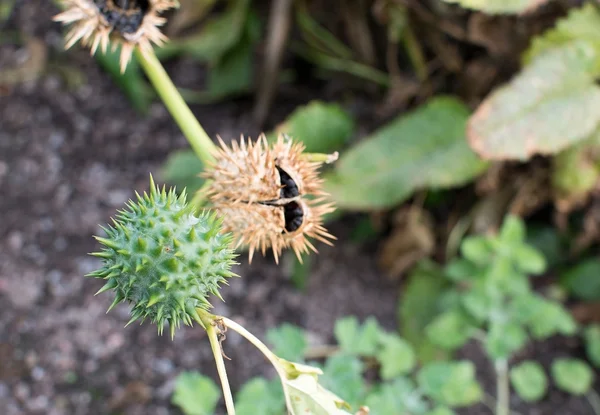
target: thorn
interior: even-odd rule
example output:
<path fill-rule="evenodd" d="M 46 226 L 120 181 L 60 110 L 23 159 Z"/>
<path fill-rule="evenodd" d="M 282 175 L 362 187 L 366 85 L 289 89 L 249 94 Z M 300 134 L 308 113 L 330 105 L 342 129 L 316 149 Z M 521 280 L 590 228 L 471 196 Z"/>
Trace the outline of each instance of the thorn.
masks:
<path fill-rule="evenodd" d="M 93 295 L 97 295 L 109 290 L 116 288 L 118 284 L 117 283 L 115 280 L 111 279 L 100 289 Z"/>
<path fill-rule="evenodd" d="M 121 246 L 113 240 L 97 236 L 94 236 L 95 239 L 102 244 L 108 247 L 112 248 L 116 250 L 121 248 Z"/>

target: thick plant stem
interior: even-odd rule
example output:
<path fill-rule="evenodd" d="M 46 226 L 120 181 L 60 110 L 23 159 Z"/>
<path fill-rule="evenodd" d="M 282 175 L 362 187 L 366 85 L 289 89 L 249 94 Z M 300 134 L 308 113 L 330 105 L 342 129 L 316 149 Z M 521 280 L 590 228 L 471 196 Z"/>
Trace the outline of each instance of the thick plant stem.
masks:
<path fill-rule="evenodd" d="M 216 147 L 208 135 L 195 117 L 157 58 L 154 53 L 141 53 L 137 48 L 135 52 L 140 63 L 151 82 L 193 149 L 201 161 L 205 164 L 210 163 L 213 159 L 212 152 Z"/>
<path fill-rule="evenodd" d="M 214 321 L 205 315 L 201 319 L 207 333 L 211 346 L 222 388 L 227 411 L 227 415 L 235 415 L 235 410 L 233 398 L 228 379 L 225 366 L 221 347 L 216 330 Z"/>
<path fill-rule="evenodd" d="M 497 378 L 497 395 L 496 408 L 495 415 L 510 415 L 510 407 L 509 409 L 510 399 L 509 381 L 508 370 L 508 363 L 506 359 L 499 359 L 495 361 L 495 366 Z"/>

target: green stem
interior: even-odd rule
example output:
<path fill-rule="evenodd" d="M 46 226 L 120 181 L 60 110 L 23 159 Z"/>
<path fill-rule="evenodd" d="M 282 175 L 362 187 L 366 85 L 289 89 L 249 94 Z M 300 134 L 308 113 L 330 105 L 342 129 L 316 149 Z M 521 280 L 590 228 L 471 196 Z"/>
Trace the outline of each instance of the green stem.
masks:
<path fill-rule="evenodd" d="M 208 135 L 195 117 L 159 61 L 154 53 L 142 53 L 137 49 L 135 49 L 136 56 L 145 72 L 161 98 L 200 160 L 205 164 L 210 163 L 213 159 L 212 152 L 216 147 Z"/>
<path fill-rule="evenodd" d="M 199 312 L 201 322 L 207 333 L 211 346 L 212 351 L 215 361 L 223 392 L 228 415 L 235 415 L 235 410 L 233 398 L 227 375 L 221 347 L 216 330 L 214 321 L 216 317 L 202 310 L 202 312 Z"/>
<path fill-rule="evenodd" d="M 509 409 L 510 401 L 509 381 L 508 372 L 508 363 L 506 359 L 499 359 L 495 361 L 495 366 L 497 377 L 497 395 L 496 408 L 495 415 L 510 415 L 510 407 Z"/>

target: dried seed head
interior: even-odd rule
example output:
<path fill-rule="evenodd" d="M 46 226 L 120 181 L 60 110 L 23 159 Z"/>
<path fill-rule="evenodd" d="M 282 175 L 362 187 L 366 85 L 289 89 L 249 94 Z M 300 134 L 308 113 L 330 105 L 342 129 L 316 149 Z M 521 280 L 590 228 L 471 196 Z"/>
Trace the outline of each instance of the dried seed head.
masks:
<path fill-rule="evenodd" d="M 232 233 L 237 240 L 237 246 L 248 246 L 250 262 L 256 249 L 265 255 L 267 248 L 271 248 L 277 263 L 283 249 L 290 248 L 295 252 L 300 261 L 302 254 L 317 250 L 308 238 L 313 238 L 331 245 L 330 239 L 335 239 L 322 225 L 324 215 L 333 211 L 333 204 L 324 202 L 327 195 L 322 188 L 322 180 L 319 176 L 318 169 L 322 163 L 310 161 L 303 151 L 305 146 L 301 143 L 295 143 L 283 134 L 279 136 L 277 142 L 270 146 L 263 134 L 256 142 L 241 138 L 239 145 L 235 140 L 229 148 L 220 140 L 221 147 L 215 155 L 215 161 L 202 176 L 212 181 L 206 192 L 207 196 L 224 218 L 223 226 L 225 230 Z"/>
<path fill-rule="evenodd" d="M 53 19 L 66 25 L 72 24 L 73 26 L 66 36 L 66 50 L 79 41 L 85 46 L 90 48 L 92 55 L 100 48 L 105 53 L 111 40 L 114 50 L 120 43 L 122 47 L 120 58 L 121 71 L 123 72 L 131 58 L 134 48 L 138 47 L 142 53 L 152 53 L 152 44 L 162 45 L 168 38 L 158 29 L 167 21 L 159 14 L 164 11 L 178 6 L 178 2 L 174 0 L 60 0 L 66 10 L 53 18 Z"/>

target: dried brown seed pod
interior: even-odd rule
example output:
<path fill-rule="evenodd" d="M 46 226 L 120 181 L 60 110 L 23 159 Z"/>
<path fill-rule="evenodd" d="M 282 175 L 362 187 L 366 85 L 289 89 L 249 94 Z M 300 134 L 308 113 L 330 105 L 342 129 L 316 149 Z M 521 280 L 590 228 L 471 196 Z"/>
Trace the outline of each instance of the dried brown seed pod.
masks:
<path fill-rule="evenodd" d="M 66 37 L 66 50 L 79 41 L 85 46 L 90 48 L 92 55 L 100 48 L 105 53 L 111 41 L 114 49 L 120 44 L 122 47 L 120 57 L 121 72 L 123 72 L 131 58 L 134 48 L 138 47 L 142 53 L 152 53 L 152 44 L 162 45 L 168 39 L 159 29 L 167 20 L 159 15 L 167 10 L 178 6 L 178 2 L 174 0 L 60 0 L 65 10 L 53 18 L 54 20 L 72 26 Z"/>
<path fill-rule="evenodd" d="M 265 254 L 270 247 L 277 263 L 283 249 L 291 248 L 301 261 L 301 255 L 311 250 L 317 251 L 308 238 L 316 239 L 329 244 L 331 239 L 335 239 L 323 226 L 323 216 L 334 210 L 333 204 L 325 202 L 327 194 L 322 190 L 322 182 L 318 170 L 322 163 L 312 161 L 303 153 L 304 144 L 295 142 L 281 134 L 275 144 L 270 145 L 263 134 L 254 142 L 241 138 L 239 143 L 235 142 L 229 147 L 220 140 L 221 148 L 215 153 L 215 162 L 209 166 L 203 176 L 212 181 L 206 193 L 212 204 L 224 217 L 223 223 L 225 230 L 234 234 L 238 245 L 248 246 L 250 262 L 256 249 Z"/>

